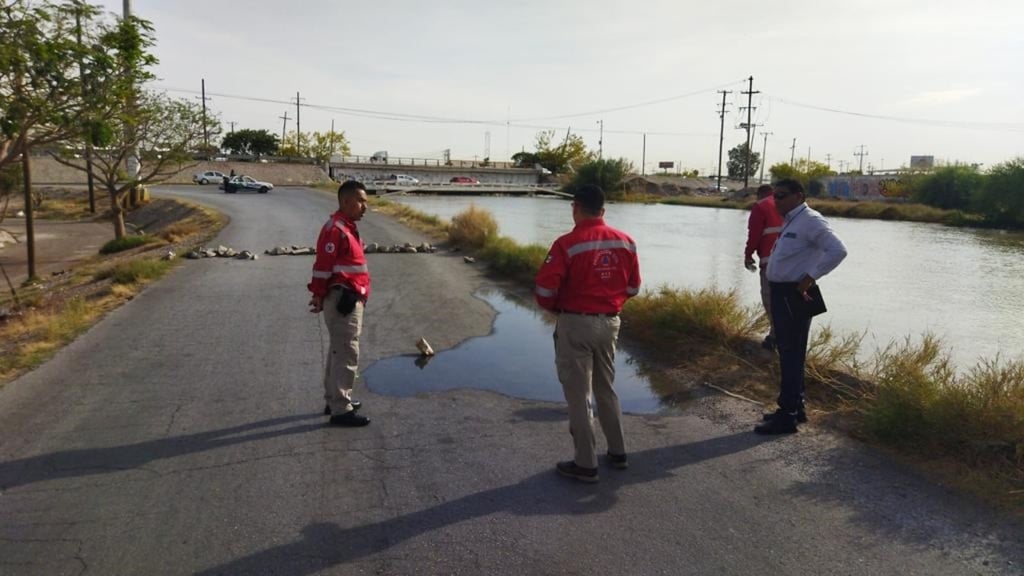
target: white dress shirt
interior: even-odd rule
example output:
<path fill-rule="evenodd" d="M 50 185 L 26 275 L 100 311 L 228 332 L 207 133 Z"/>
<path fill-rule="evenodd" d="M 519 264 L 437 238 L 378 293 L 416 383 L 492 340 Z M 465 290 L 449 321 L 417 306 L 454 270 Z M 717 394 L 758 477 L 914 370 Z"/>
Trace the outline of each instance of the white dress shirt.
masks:
<path fill-rule="evenodd" d="M 820 213 L 810 208 L 805 202 L 785 215 L 784 224 L 769 259 L 766 274 L 769 282 L 798 282 L 807 275 L 816 280 L 821 278 L 837 267 L 847 254 L 847 249 Z"/>

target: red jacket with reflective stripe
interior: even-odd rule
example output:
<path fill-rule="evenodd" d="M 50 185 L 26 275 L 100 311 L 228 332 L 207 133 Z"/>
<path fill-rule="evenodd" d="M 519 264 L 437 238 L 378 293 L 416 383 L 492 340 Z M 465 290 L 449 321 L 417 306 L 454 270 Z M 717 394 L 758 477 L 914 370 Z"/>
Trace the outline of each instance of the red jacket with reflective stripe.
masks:
<path fill-rule="evenodd" d="M 535 297 L 539 305 L 549 310 L 598 313 L 618 313 L 629 297 L 638 294 L 641 282 L 636 245 L 630 236 L 605 224 L 602 218 L 588 218 L 579 222 L 571 232 L 556 239 L 536 277 Z"/>
<path fill-rule="evenodd" d="M 324 297 L 331 286 L 340 285 L 348 286 L 359 293 L 364 304 L 370 296 L 370 279 L 363 247 L 355 224 L 339 211 L 334 213 L 321 230 L 317 241 L 315 261 L 313 266 L 312 279 L 307 288 L 315 295 Z"/>
<path fill-rule="evenodd" d="M 773 197 L 769 195 L 755 203 L 751 210 L 748 221 L 748 236 L 744 256 L 750 259 L 756 251 L 760 260 L 766 261 L 771 252 L 783 224 L 782 216 L 778 214 Z"/>

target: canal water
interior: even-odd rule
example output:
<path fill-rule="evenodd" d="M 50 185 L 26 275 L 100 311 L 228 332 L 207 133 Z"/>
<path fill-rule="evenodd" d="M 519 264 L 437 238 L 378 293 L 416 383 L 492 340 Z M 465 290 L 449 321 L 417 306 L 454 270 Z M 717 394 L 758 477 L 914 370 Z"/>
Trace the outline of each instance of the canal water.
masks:
<path fill-rule="evenodd" d="M 1024 349 L 1024 233 L 953 228 L 940 225 L 839 218 L 828 219 L 849 250 L 849 257 L 820 283 L 830 312 L 814 321 L 817 326 L 829 324 L 840 333 L 862 334 L 864 357 L 892 341 L 916 340 L 926 331 L 942 337 L 960 369 L 972 366 L 981 358 L 1020 358 Z M 757 275 L 743 268 L 747 212 L 738 210 L 662 205 L 608 204 L 605 221 L 631 234 L 638 244 L 644 288 L 651 291 L 661 285 L 695 289 L 710 287 L 738 291 L 744 301 L 759 304 Z M 491 212 L 499 223 L 500 233 L 521 242 L 546 245 L 572 228 L 571 207 L 565 200 L 550 198 L 423 196 L 394 196 L 395 200 L 429 214 L 449 219 L 472 204 Z"/>

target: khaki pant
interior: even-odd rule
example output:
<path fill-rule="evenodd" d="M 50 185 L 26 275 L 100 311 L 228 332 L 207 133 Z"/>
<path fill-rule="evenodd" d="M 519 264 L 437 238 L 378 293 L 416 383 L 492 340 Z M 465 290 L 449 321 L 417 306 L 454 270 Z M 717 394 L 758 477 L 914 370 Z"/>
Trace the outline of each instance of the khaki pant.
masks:
<path fill-rule="evenodd" d="M 570 432 L 574 441 L 576 465 L 596 469 L 595 436 L 589 403 L 592 398 L 610 452 L 614 454 L 625 454 L 624 436 L 621 421 L 621 407 L 616 393 L 613 388 L 615 347 L 620 325 L 619 317 L 590 316 L 569 314 L 559 314 L 554 335 L 557 374 L 563 388 L 569 412 Z"/>
<path fill-rule="evenodd" d="M 362 302 L 357 302 L 353 312 L 343 317 L 337 310 L 337 303 L 342 293 L 341 289 L 331 289 L 323 303 L 323 312 L 330 338 L 330 347 L 324 374 L 324 396 L 333 414 L 342 414 L 352 410 L 351 400 L 353 386 L 357 375 L 359 359 L 359 341 L 364 306 Z"/>

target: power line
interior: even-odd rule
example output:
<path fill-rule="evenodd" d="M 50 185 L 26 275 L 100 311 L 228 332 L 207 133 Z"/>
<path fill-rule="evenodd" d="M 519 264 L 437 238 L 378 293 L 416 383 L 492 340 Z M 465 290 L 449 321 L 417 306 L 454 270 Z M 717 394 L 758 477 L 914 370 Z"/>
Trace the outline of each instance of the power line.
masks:
<path fill-rule="evenodd" d="M 987 130 L 1017 132 L 1024 132 L 1024 124 L 979 122 L 926 119 L 880 115 L 844 110 L 802 103 L 779 97 L 769 98 L 784 104 L 804 108 L 859 117 L 938 127 L 963 128 L 982 130 Z"/>

